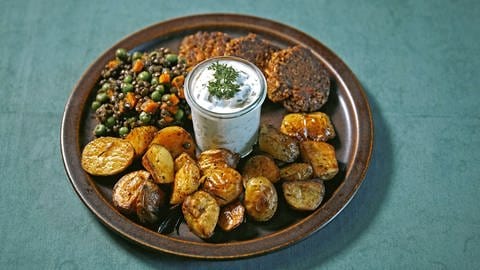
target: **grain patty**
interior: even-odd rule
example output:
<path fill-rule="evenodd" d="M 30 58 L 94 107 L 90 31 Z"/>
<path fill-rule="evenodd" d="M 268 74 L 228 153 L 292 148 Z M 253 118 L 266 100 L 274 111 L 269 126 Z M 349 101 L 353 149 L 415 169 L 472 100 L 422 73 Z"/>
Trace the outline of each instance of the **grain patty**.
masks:
<path fill-rule="evenodd" d="M 267 91 L 269 99 L 274 102 L 281 102 L 286 109 L 291 112 L 311 112 L 316 111 L 322 107 L 326 102 L 328 98 L 330 90 L 330 80 L 329 75 L 326 69 L 318 59 L 313 55 L 309 49 L 297 45 L 297 46 L 287 48 L 283 50 L 273 53 L 264 71 L 267 77 L 268 91 Z"/>
<path fill-rule="evenodd" d="M 219 56 L 223 56 L 225 52 L 226 45 L 231 39 L 228 34 L 221 32 L 197 32 L 197 33 L 187 36 L 182 40 L 179 49 L 179 56 L 185 58 L 188 66 L 192 67 L 202 61 L 214 57 Z"/>
<path fill-rule="evenodd" d="M 266 65 L 272 53 L 280 49 L 269 42 L 259 37 L 255 34 L 251 33 L 246 36 L 239 37 L 231 40 L 226 46 L 225 55 L 234 56 L 242 58 L 254 64 L 262 70 Z"/>

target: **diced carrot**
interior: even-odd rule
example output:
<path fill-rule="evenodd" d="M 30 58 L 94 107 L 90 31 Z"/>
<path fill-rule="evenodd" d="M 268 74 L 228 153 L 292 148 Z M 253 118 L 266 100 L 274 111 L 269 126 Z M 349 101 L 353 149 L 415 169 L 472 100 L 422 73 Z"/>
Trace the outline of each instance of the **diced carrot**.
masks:
<path fill-rule="evenodd" d="M 120 100 L 118 105 L 118 109 L 120 113 L 124 113 L 125 111 L 124 101 L 122 100 Z"/>
<path fill-rule="evenodd" d="M 132 70 L 132 71 L 137 73 L 143 70 L 144 64 L 141 60 L 137 60 L 133 63 Z"/>
<path fill-rule="evenodd" d="M 131 108 L 134 108 L 136 106 L 137 102 L 137 98 L 136 98 L 134 93 L 132 92 L 128 92 L 126 95 L 125 99 L 128 104 L 129 104 Z"/>
<path fill-rule="evenodd" d="M 174 94 L 171 94 L 169 98 L 170 102 L 171 100 L 171 105 L 177 105 L 180 101 L 178 97 Z"/>
<path fill-rule="evenodd" d="M 170 116 L 166 116 L 162 119 L 164 119 L 166 123 L 170 123 L 174 121 L 174 118 Z"/>
<path fill-rule="evenodd" d="M 170 74 L 168 73 L 162 73 L 159 77 L 159 83 L 162 84 L 166 84 L 170 83 Z"/>
<path fill-rule="evenodd" d="M 106 94 L 110 97 L 112 97 L 114 94 L 114 90 L 110 88 L 110 89 L 107 90 Z"/>
<path fill-rule="evenodd" d="M 117 67 L 120 63 L 120 61 L 116 59 L 114 60 L 112 60 L 108 62 L 107 66 L 109 69 L 113 69 Z"/>
<path fill-rule="evenodd" d="M 179 87 L 178 89 L 178 93 L 177 94 L 180 99 L 185 99 L 185 94 L 184 89 L 183 87 Z"/>
<path fill-rule="evenodd" d="M 156 113 L 154 112 L 158 109 L 160 105 L 152 100 L 148 100 L 142 104 L 141 107 L 142 111 L 144 111 L 148 113 Z"/>
<path fill-rule="evenodd" d="M 184 82 L 184 78 L 185 79 L 183 75 L 179 75 L 181 76 L 177 76 L 172 79 L 172 84 L 171 82 L 172 86 L 173 86 L 178 88 L 183 87 Z"/>

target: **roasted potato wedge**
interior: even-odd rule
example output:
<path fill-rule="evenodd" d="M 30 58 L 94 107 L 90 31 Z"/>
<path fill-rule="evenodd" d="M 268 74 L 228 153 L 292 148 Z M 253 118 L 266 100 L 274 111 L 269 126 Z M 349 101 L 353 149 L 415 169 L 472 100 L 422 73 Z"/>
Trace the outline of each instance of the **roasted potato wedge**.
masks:
<path fill-rule="evenodd" d="M 118 174 L 126 169 L 133 162 L 134 156 L 134 147 L 127 141 L 119 138 L 111 137 L 100 137 L 88 143 L 83 150 L 81 160 L 81 166 L 86 172 L 92 175 L 105 176 Z"/>
<path fill-rule="evenodd" d="M 313 174 L 313 169 L 311 165 L 307 163 L 293 163 L 285 166 L 280 169 L 280 177 L 282 180 L 289 181 L 297 181 L 306 180 L 311 178 Z"/>
<path fill-rule="evenodd" d="M 280 131 L 284 134 L 295 137 L 301 141 L 306 140 L 322 141 L 326 141 L 335 137 L 336 135 L 335 130 L 332 124 L 328 115 L 322 112 L 306 113 L 293 113 L 285 115 L 283 119 L 281 124 Z"/>
<path fill-rule="evenodd" d="M 141 126 L 139 127 L 133 128 L 130 132 L 125 138 L 133 147 L 135 151 L 135 158 L 141 157 L 145 153 L 158 130 L 155 126 Z"/>
<path fill-rule="evenodd" d="M 272 183 L 276 183 L 280 178 L 280 170 L 273 159 L 265 155 L 256 155 L 248 159 L 245 164 L 243 168 L 242 175 L 244 188 L 246 185 L 247 180 L 253 177 L 259 176 L 263 176 L 270 180 Z"/>
<path fill-rule="evenodd" d="M 195 160 L 188 154 L 184 152 L 185 153 L 180 154 L 174 161 L 175 172 L 177 172 L 185 163 L 190 162 L 195 163 Z"/>
<path fill-rule="evenodd" d="M 161 184 L 166 183 L 170 183 L 174 181 L 174 161 L 169 151 L 164 147 L 160 145 L 156 144 L 152 144 L 148 149 L 144 155 L 142 159 L 142 164 L 145 169 L 150 172 L 155 182 Z"/>
<path fill-rule="evenodd" d="M 274 215 L 277 209 L 278 203 L 278 198 L 276 190 L 274 186 L 267 178 L 261 176 L 259 177 L 254 177 L 249 179 L 246 186 L 243 204 L 244 204 L 247 214 L 255 220 L 258 221 L 267 221 L 271 219 Z"/>
<path fill-rule="evenodd" d="M 217 225 L 223 230 L 228 232 L 233 230 L 243 223 L 245 219 L 245 209 L 243 205 L 238 201 L 236 201 L 221 208 Z"/>
<path fill-rule="evenodd" d="M 184 216 L 186 222 L 190 230 L 196 235 L 204 239 L 209 238 L 213 235 L 218 219 L 220 211 L 220 207 L 218 205 L 216 200 L 208 193 L 200 190 L 189 196 L 185 200 L 182 205 L 182 212 Z"/>
<path fill-rule="evenodd" d="M 158 131 L 155 136 L 151 142 L 151 144 L 158 144 L 163 146 L 170 151 L 173 158 L 177 157 L 184 152 L 188 153 L 191 157 L 195 157 L 195 144 L 191 134 L 180 126 L 168 126 Z"/>
<path fill-rule="evenodd" d="M 203 172 L 209 169 L 222 168 L 226 167 L 230 167 L 235 169 L 241 157 L 236 153 L 234 153 L 226 149 L 220 148 L 218 149 L 213 149 L 204 151 L 199 155 L 198 159 L 198 163 L 200 168 Z"/>
<path fill-rule="evenodd" d="M 279 131 L 272 126 L 268 125 L 262 125 L 260 129 L 259 138 L 259 146 L 260 150 L 271 155 L 275 159 L 289 163 L 295 161 L 298 157 L 300 153 L 298 143 L 296 139 L 279 132 Z"/>
<path fill-rule="evenodd" d="M 203 175 L 202 180 L 203 184 L 202 189 L 207 192 L 211 194 L 217 201 L 220 206 L 225 205 L 233 201 L 239 197 L 243 190 L 242 177 L 240 173 L 234 169 L 230 167 L 226 167 L 224 168 L 210 169 Z"/>
<path fill-rule="evenodd" d="M 170 200 L 170 204 L 177 204 L 183 202 L 187 196 L 195 192 L 199 187 L 202 182 L 200 170 L 194 161 L 187 160 L 180 169 L 179 169 L 175 175 L 175 177 L 172 194 Z"/>
<path fill-rule="evenodd" d="M 114 186 L 112 192 L 112 200 L 114 205 L 117 209 L 123 213 L 127 214 L 131 214 L 135 213 L 137 206 L 137 200 L 142 190 L 144 184 L 151 179 L 151 175 L 147 171 L 139 170 L 127 174 L 120 178 Z"/>
<path fill-rule="evenodd" d="M 323 142 L 305 141 L 300 143 L 301 154 L 303 161 L 308 163 L 312 165 L 314 176 L 319 178 L 322 180 L 328 180 L 333 178 L 338 172 L 338 165 L 335 153 L 335 150 L 333 146 L 327 143 Z"/>
<path fill-rule="evenodd" d="M 295 210 L 301 210 L 308 211 L 315 210 L 321 203 L 323 199 L 325 192 L 325 187 L 323 181 L 319 180 L 308 180 L 304 181 L 290 181 L 282 183 L 282 187 L 283 193 L 287 203 Z"/>
<path fill-rule="evenodd" d="M 161 208 L 165 206 L 166 200 L 166 195 L 164 191 L 159 188 L 157 184 L 153 183 L 153 181 L 146 181 L 143 186 L 137 200 L 136 209 L 137 216 L 142 224 L 152 225 L 156 224 L 160 220 Z"/>

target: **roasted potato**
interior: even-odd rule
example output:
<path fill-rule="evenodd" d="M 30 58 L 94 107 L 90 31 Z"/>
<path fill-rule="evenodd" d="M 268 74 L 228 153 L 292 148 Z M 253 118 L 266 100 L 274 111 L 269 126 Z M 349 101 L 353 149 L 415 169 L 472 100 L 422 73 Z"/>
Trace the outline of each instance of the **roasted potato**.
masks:
<path fill-rule="evenodd" d="M 245 209 L 243 205 L 238 201 L 236 201 L 221 208 L 219 217 L 217 225 L 223 230 L 226 231 L 231 231 L 237 227 L 242 224 L 245 218 Z"/>
<path fill-rule="evenodd" d="M 176 172 L 187 162 L 191 162 L 195 163 L 195 160 L 188 154 L 184 152 L 185 153 L 180 154 L 174 161 L 175 172 Z"/>
<path fill-rule="evenodd" d="M 311 178 L 313 174 L 313 169 L 311 165 L 307 163 L 293 163 L 285 166 L 280 169 L 280 177 L 282 180 L 289 181 L 297 181 L 306 180 Z"/>
<path fill-rule="evenodd" d="M 186 222 L 189 228 L 193 233 L 201 238 L 207 239 L 213 235 L 218 219 L 220 211 L 220 207 L 218 205 L 216 200 L 208 193 L 200 190 L 189 196 L 185 200 L 182 205 L 182 212 L 184 216 Z"/>
<path fill-rule="evenodd" d="M 175 175 L 173 189 L 170 201 L 171 204 L 177 204 L 183 202 L 186 197 L 191 194 L 195 192 L 199 187 L 202 182 L 200 170 L 194 161 L 187 160 L 180 169 L 179 169 Z"/>
<path fill-rule="evenodd" d="M 118 209 L 123 213 L 127 214 L 131 214 L 135 213 L 137 205 L 137 199 L 142 190 L 144 184 L 151 179 L 151 175 L 147 171 L 139 170 L 127 174 L 120 178 L 114 186 L 112 193 L 112 199 L 114 206 Z"/>
<path fill-rule="evenodd" d="M 263 155 L 257 155 L 253 156 L 247 160 L 243 168 L 242 175 L 244 188 L 246 185 L 247 180 L 253 177 L 259 176 L 263 176 L 270 180 L 272 183 L 276 183 L 280 178 L 280 171 L 278 167 L 273 159 L 267 156 Z"/>
<path fill-rule="evenodd" d="M 148 149 L 144 155 L 142 159 L 142 164 L 145 169 L 150 172 L 155 182 L 161 184 L 166 183 L 170 183 L 174 181 L 174 162 L 172 156 L 168 150 L 164 147 L 160 145 L 156 144 L 152 144 Z"/>
<path fill-rule="evenodd" d="M 157 184 L 153 183 L 153 181 L 146 181 L 143 186 L 137 200 L 136 209 L 137 216 L 142 224 L 152 225 L 156 224 L 160 220 L 161 208 L 165 205 L 166 199 L 166 195 L 164 191 L 159 188 Z"/>
<path fill-rule="evenodd" d="M 191 157 L 195 157 L 195 144 L 191 134 L 180 126 L 168 126 L 158 131 L 155 136 L 151 142 L 151 144 L 158 144 L 163 146 L 170 151 L 173 158 L 177 157 L 184 152 L 188 153 Z"/>
<path fill-rule="evenodd" d="M 278 203 L 278 198 L 276 190 L 274 186 L 267 178 L 261 176 L 259 177 L 250 178 L 247 182 L 244 198 L 243 202 L 247 213 L 252 218 L 257 221 L 267 221 L 271 219 L 275 213 L 277 209 Z"/>
<path fill-rule="evenodd" d="M 295 210 L 303 210 L 308 211 L 315 210 L 321 203 L 323 199 L 325 192 L 325 187 L 323 181 L 319 180 L 308 180 L 304 181 L 290 181 L 282 183 L 282 187 L 283 193 L 287 203 Z"/>
<path fill-rule="evenodd" d="M 314 176 L 319 178 L 322 180 L 328 180 L 333 178 L 338 172 L 338 165 L 335 153 L 335 150 L 333 146 L 327 143 L 323 142 L 305 141 L 300 143 L 301 154 L 303 161 L 308 163 L 312 165 Z"/>
<path fill-rule="evenodd" d="M 222 168 L 226 167 L 230 167 L 235 169 L 241 157 L 236 153 L 234 153 L 226 149 L 220 148 L 218 149 L 213 149 L 204 151 L 199 155 L 198 159 L 198 163 L 200 168 L 203 172 L 209 169 Z"/>
<path fill-rule="evenodd" d="M 137 158 L 141 157 L 145 153 L 148 148 L 149 145 L 155 136 L 155 135 L 158 130 L 155 126 L 142 126 L 134 128 L 131 131 L 125 138 L 133 147 L 135 151 L 135 158 Z"/>
<path fill-rule="evenodd" d="M 233 201 L 239 197 L 243 190 L 242 177 L 240 173 L 234 169 L 230 167 L 226 167 L 224 168 L 210 169 L 203 175 L 202 180 L 203 184 L 202 189 L 207 192 L 211 194 L 217 201 L 220 206 L 225 205 Z"/>
<path fill-rule="evenodd" d="M 295 161 L 298 157 L 300 152 L 298 143 L 296 139 L 279 132 L 279 131 L 272 126 L 268 125 L 262 125 L 260 129 L 259 138 L 259 146 L 260 150 L 271 155 L 275 159 L 289 163 Z"/>
<path fill-rule="evenodd" d="M 306 140 L 322 141 L 326 141 L 335 137 L 336 136 L 334 128 L 332 124 L 328 115 L 322 112 L 306 113 L 293 113 L 285 115 L 283 119 L 281 124 L 280 131 L 286 135 L 295 137 L 301 141 Z"/>
<path fill-rule="evenodd" d="M 86 172 L 92 175 L 105 176 L 118 174 L 130 166 L 134 158 L 134 149 L 128 141 L 119 138 L 109 137 L 100 137 L 88 143 L 83 150 L 81 160 L 81 166 Z"/>

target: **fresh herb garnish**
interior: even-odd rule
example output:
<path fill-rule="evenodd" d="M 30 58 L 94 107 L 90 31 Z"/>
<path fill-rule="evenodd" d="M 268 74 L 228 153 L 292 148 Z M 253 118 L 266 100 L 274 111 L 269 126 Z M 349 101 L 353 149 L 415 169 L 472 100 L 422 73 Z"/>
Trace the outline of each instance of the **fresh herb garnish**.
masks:
<path fill-rule="evenodd" d="M 239 74 L 234 68 L 225 64 L 221 64 L 217 62 L 208 67 L 209 70 L 214 70 L 214 80 L 210 80 L 208 83 L 208 90 L 210 94 L 217 97 L 221 99 L 229 99 L 233 97 L 235 93 L 239 91 L 239 86 L 236 82 L 237 78 Z"/>

